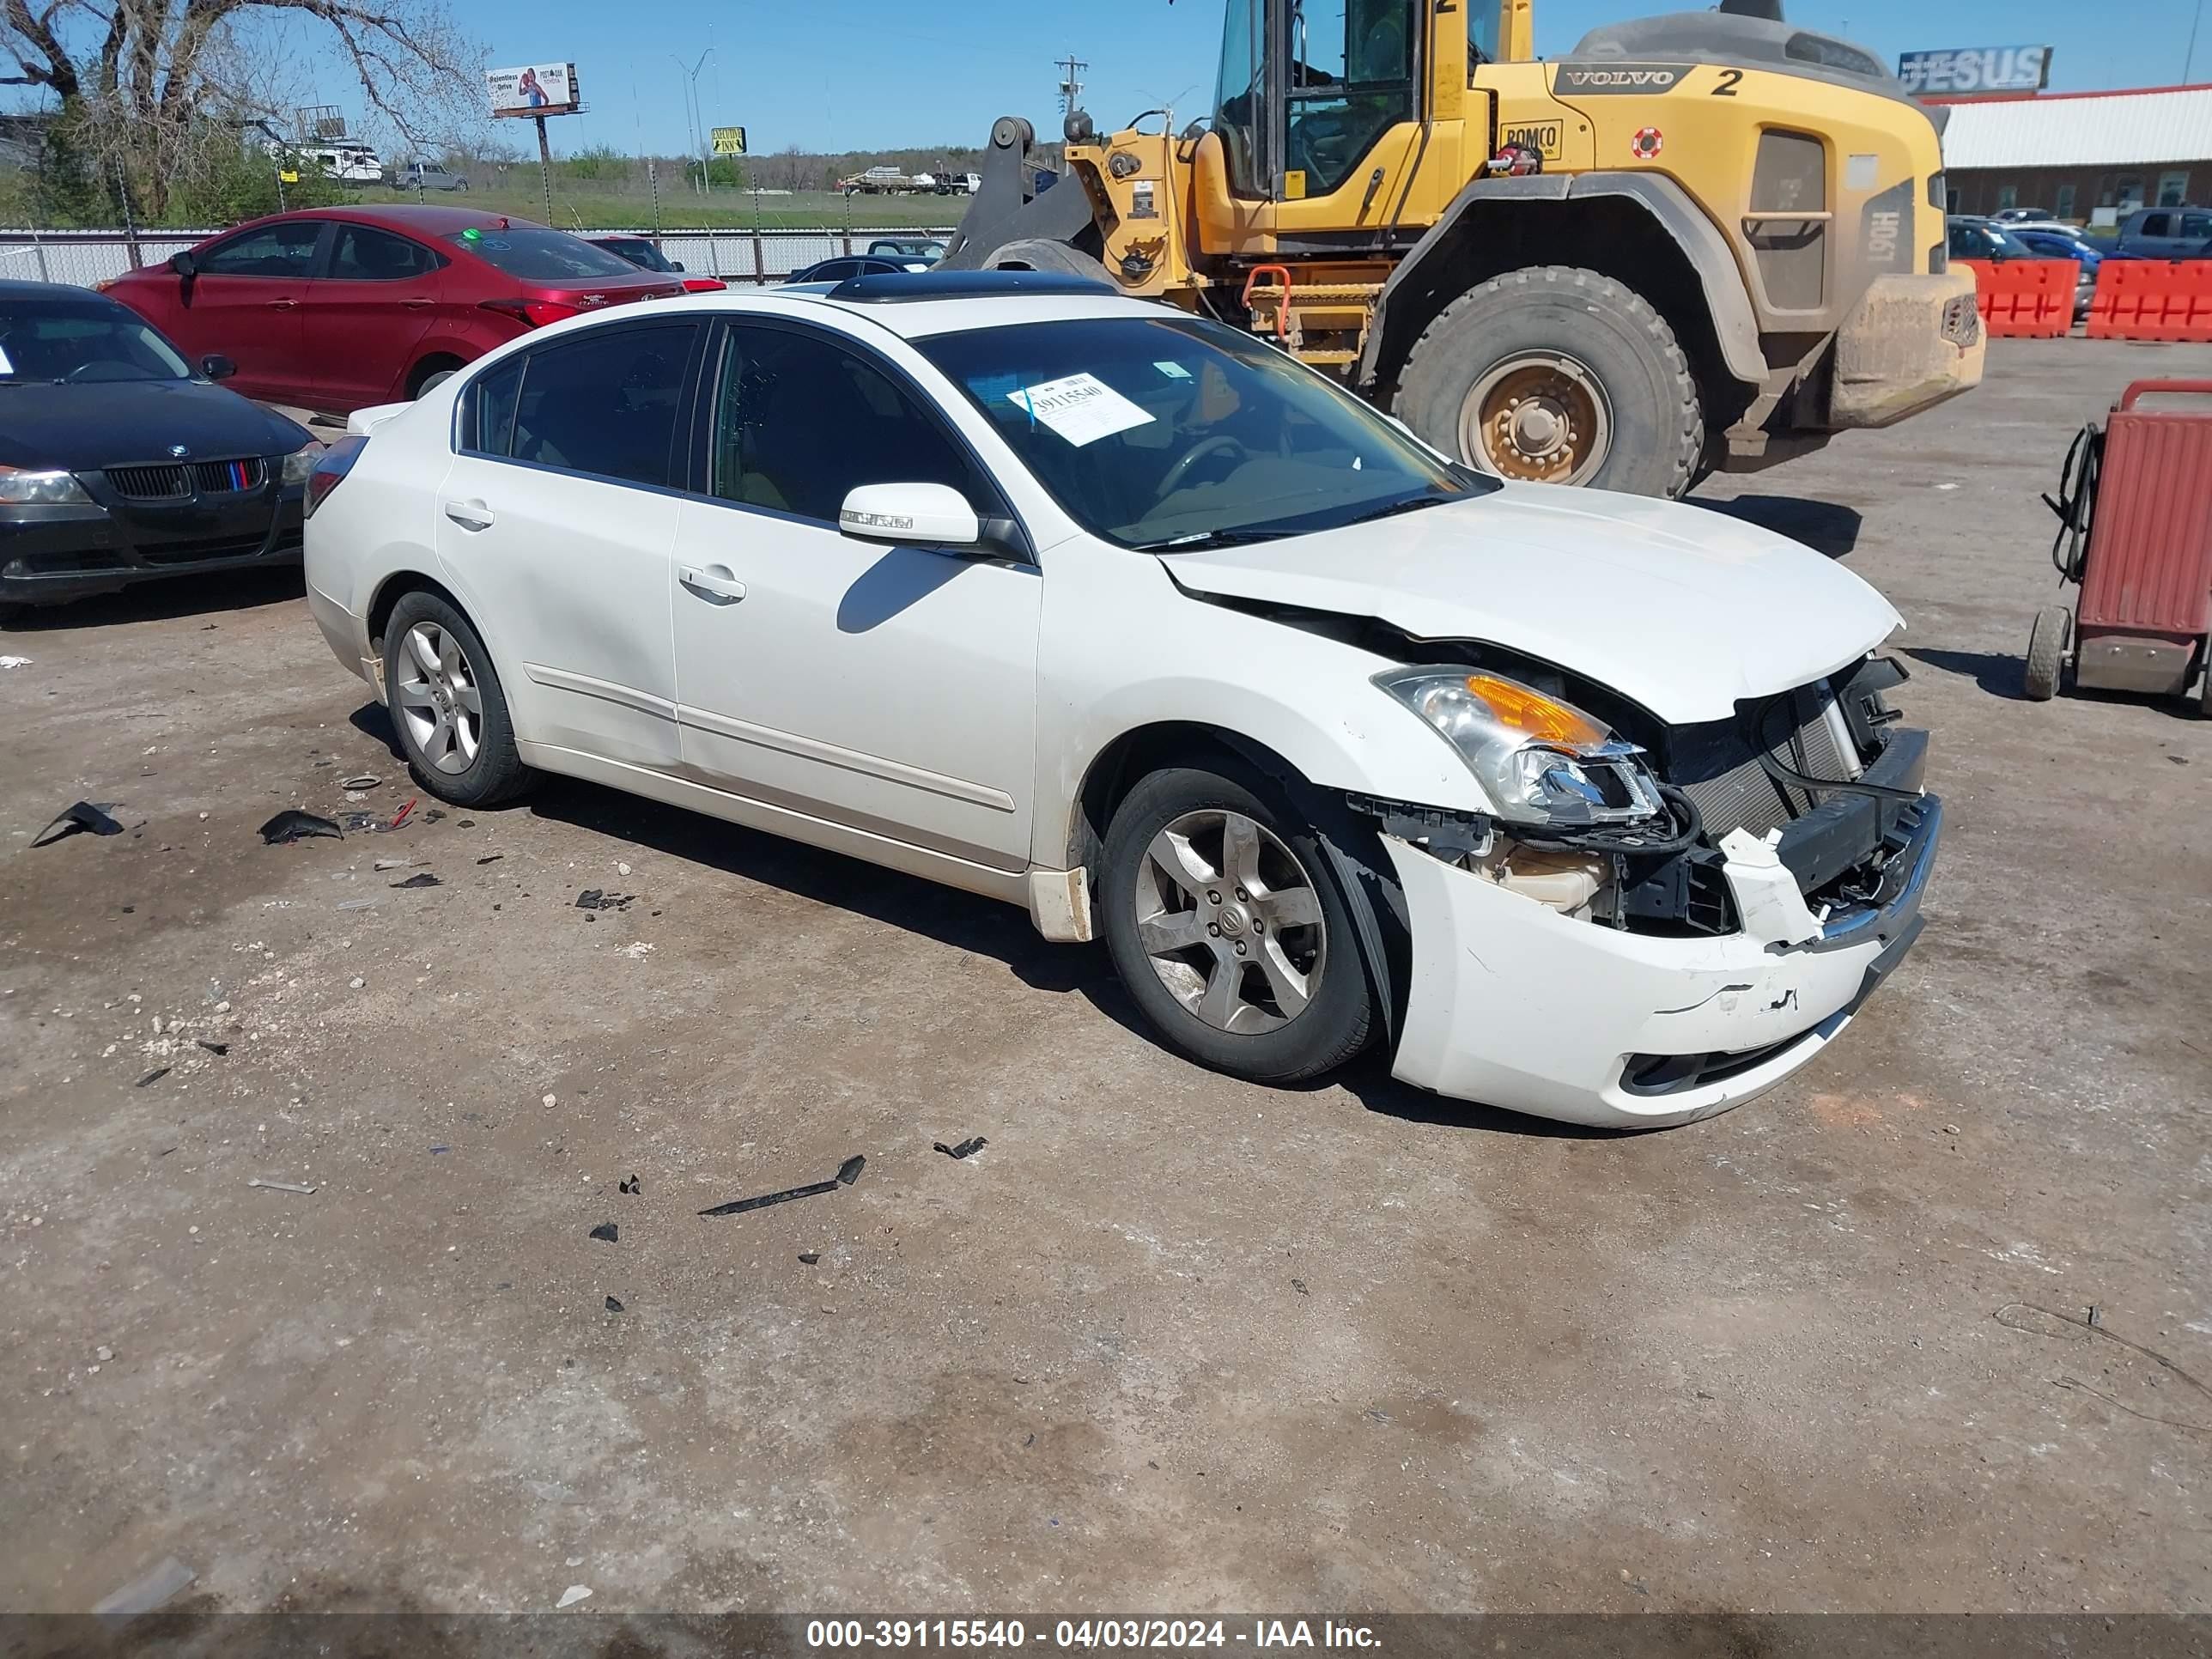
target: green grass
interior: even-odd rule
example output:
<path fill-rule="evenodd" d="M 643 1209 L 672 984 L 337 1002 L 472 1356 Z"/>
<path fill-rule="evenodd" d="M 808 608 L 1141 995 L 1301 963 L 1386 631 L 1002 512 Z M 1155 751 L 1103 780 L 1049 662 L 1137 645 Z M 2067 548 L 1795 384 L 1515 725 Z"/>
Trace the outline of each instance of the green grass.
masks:
<path fill-rule="evenodd" d="M 721 191 L 707 198 L 682 186 L 661 191 L 659 223 L 667 228 L 820 229 L 949 227 L 957 223 L 968 203 L 965 198 L 878 196 L 848 198 L 834 191 L 757 198 Z M 554 186 L 554 224 L 565 230 L 650 228 L 654 224 L 652 196 L 642 189 L 564 183 L 556 178 Z M 501 187 L 472 187 L 466 194 L 428 192 L 420 198 L 432 204 L 462 206 L 544 222 L 544 201 L 535 168 L 516 167 Z M 368 187 L 357 194 L 362 204 L 414 204 L 415 193 Z"/>

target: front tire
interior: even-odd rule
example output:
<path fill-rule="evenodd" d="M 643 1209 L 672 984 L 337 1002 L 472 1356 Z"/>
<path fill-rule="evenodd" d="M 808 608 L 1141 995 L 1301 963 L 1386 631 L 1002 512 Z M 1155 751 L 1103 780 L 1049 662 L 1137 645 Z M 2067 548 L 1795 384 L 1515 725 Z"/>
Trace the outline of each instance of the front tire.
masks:
<path fill-rule="evenodd" d="M 383 641 L 386 706 L 412 775 L 422 789 L 449 803 L 469 807 L 488 806 L 519 795 L 534 781 L 534 774 L 520 761 L 503 691 L 479 635 L 457 609 L 436 594 L 418 589 L 401 597 L 387 622 Z"/>
<path fill-rule="evenodd" d="M 2023 692 L 2027 701 L 2051 701 L 2059 686 L 2072 618 L 2066 608 L 2054 605 L 2041 609 L 2033 622 L 2023 672 Z"/>
<path fill-rule="evenodd" d="M 1108 268 L 1092 255 L 1066 244 L 1043 239 L 1020 239 L 1001 246 L 989 258 L 985 265 L 992 270 L 1024 270 L 1080 276 L 1116 286 Z"/>
<path fill-rule="evenodd" d="M 1671 328 L 1647 301 L 1618 281 L 1584 269 L 1547 265 L 1509 271 L 1482 283 L 1444 308 L 1415 342 L 1401 376 L 1395 412 L 1426 441 L 1481 470 L 1504 477 L 1679 497 L 1693 483 L 1706 441 L 1698 391 L 1687 359 Z"/>
<path fill-rule="evenodd" d="M 1164 1042 L 1202 1065 L 1261 1084 L 1279 1085 L 1320 1076 L 1364 1049 L 1374 1029 L 1373 1002 L 1354 920 L 1317 836 L 1291 804 L 1261 783 L 1182 767 L 1142 779 L 1115 811 L 1104 843 L 1100 886 L 1106 942 L 1123 984 Z"/>

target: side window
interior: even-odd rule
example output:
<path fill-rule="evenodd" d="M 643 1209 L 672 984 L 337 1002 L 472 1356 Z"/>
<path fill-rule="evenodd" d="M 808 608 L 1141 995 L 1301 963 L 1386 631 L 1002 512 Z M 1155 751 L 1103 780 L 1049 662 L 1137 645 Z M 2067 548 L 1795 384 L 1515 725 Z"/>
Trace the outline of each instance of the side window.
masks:
<path fill-rule="evenodd" d="M 1413 118 L 1414 109 L 1409 20 L 1417 14 L 1399 0 L 1307 0 L 1294 15 L 1287 104 L 1285 196 L 1287 199 L 1326 195 L 1345 184 L 1375 142 L 1393 126 Z"/>
<path fill-rule="evenodd" d="M 1948 252 L 1950 256 L 1961 258 L 1975 257 L 1977 250 L 1971 228 L 1961 224 L 1953 224 L 1948 229 Z"/>
<path fill-rule="evenodd" d="M 274 223 L 246 232 L 195 258 L 195 270 L 204 274 L 300 279 L 310 274 L 324 222 L 304 220 Z"/>
<path fill-rule="evenodd" d="M 682 404 L 684 377 L 698 325 L 688 321 L 590 331 L 527 353 L 512 422 L 512 438 L 505 452 L 516 459 L 641 484 L 667 487 L 673 478 L 672 454 Z M 480 406 L 479 418 L 498 416 L 495 393 Z M 479 429 L 496 439 L 496 424 Z"/>
<path fill-rule="evenodd" d="M 447 262 L 442 256 L 411 240 L 370 227 L 344 222 L 337 229 L 328 273 L 332 279 L 356 281 L 397 281 L 426 276 Z"/>
<path fill-rule="evenodd" d="M 2136 225 L 2133 234 L 2142 238 L 2165 237 L 2173 234 L 2169 228 L 2172 216 L 2161 212 L 2154 212 L 2143 216 Z"/>
<path fill-rule="evenodd" d="M 2180 228 L 2177 234 L 2186 240 L 2201 240 L 2212 236 L 2212 215 L 2199 213 L 2189 213 L 2179 216 Z"/>
<path fill-rule="evenodd" d="M 477 377 L 462 394 L 459 420 L 459 447 L 465 451 L 501 457 L 511 456 L 515 410 L 527 357 L 517 355 L 495 369 Z"/>
<path fill-rule="evenodd" d="M 742 325 L 729 328 L 718 369 L 710 489 L 720 498 L 834 524 L 847 493 L 863 483 L 942 483 L 959 491 L 980 515 L 1000 512 L 999 498 L 934 413 L 919 404 L 898 383 L 859 353 L 809 334 Z"/>
<path fill-rule="evenodd" d="M 818 281 L 841 281 L 854 275 L 857 268 L 857 262 L 849 258 L 827 262 L 817 268 L 813 279 Z"/>

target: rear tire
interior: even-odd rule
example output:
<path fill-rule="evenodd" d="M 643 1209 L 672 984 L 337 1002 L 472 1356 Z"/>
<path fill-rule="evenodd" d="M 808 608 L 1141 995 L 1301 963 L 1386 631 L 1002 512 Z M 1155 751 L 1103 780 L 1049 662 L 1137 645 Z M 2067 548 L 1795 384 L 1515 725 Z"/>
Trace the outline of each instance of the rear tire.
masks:
<path fill-rule="evenodd" d="M 1265 781 L 1181 767 L 1153 773 L 1139 782 L 1116 811 L 1104 842 L 1100 883 L 1105 940 L 1124 986 L 1164 1042 L 1200 1064 L 1261 1084 L 1279 1085 L 1321 1076 L 1365 1048 L 1377 1022 L 1352 905 L 1368 902 L 1341 891 L 1322 842 L 1296 807 Z"/>
<path fill-rule="evenodd" d="M 1698 391 L 1686 354 L 1665 319 L 1642 297 L 1620 282 L 1586 269 L 1545 265 L 1506 272 L 1479 285 L 1444 308 L 1415 342 L 1401 375 L 1394 411 L 1429 443 L 1483 471 L 1506 477 L 1678 498 L 1693 482 L 1706 442 Z"/>
<path fill-rule="evenodd" d="M 535 773 L 520 761 L 504 692 L 480 635 L 455 607 L 436 594 L 419 588 L 400 597 L 387 622 L 382 642 L 386 707 L 412 775 L 424 790 L 447 802 L 467 807 L 489 806 L 520 795 L 534 781 Z"/>
<path fill-rule="evenodd" d="M 450 378 L 464 365 L 450 357 L 431 357 L 416 367 L 410 385 L 409 394 L 410 399 L 417 399 Z"/>
<path fill-rule="evenodd" d="M 2023 694 L 2027 700 L 2039 702 L 2051 700 L 2058 687 L 2071 629 L 2071 614 L 2064 606 L 2052 605 L 2039 611 L 2033 624 L 2023 672 Z"/>
<path fill-rule="evenodd" d="M 2199 714 L 2202 718 L 2212 720 L 2212 635 L 2208 635 L 2203 649 L 2203 677 L 2199 693 Z"/>

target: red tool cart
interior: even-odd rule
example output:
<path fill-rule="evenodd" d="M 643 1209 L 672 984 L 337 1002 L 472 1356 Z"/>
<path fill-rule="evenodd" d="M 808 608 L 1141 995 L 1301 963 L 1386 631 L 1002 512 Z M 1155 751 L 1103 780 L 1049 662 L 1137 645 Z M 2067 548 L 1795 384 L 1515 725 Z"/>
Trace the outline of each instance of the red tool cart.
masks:
<path fill-rule="evenodd" d="M 2075 610 L 2057 604 L 2039 612 L 2031 632 L 2025 676 L 2026 696 L 2039 702 L 2053 696 L 2069 666 L 2076 687 L 2183 696 L 2198 669 L 2205 670 L 2200 707 L 2212 718 L 2212 380 L 2145 380 L 2129 385 L 2101 430 L 2093 422 L 2078 433 L 2062 470 L 2060 497 L 2044 497 L 2062 521 L 2052 554 L 2063 580 L 2081 587 Z"/>

